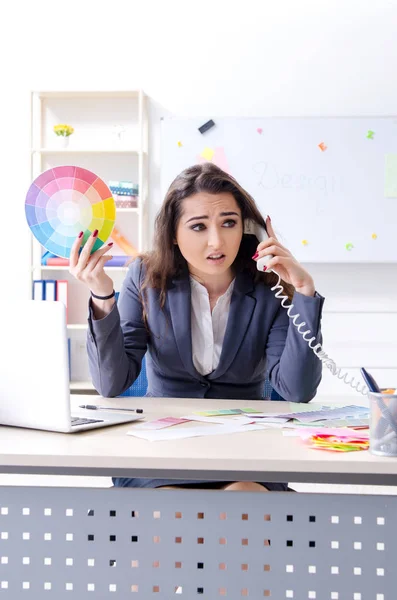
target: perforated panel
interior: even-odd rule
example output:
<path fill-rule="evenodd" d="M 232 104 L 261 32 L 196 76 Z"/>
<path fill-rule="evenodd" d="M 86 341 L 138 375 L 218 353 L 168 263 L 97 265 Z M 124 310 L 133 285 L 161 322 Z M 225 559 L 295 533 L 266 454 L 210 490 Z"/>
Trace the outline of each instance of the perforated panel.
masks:
<path fill-rule="evenodd" d="M 396 565 L 397 498 L 385 496 L 370 496 L 282 493 L 258 493 L 188 490 L 49 488 L 10 488 L 1 489 L 0 512 L 0 593 L 14 599 L 70 598 L 94 598 L 169 599 L 175 596 L 189 598 L 255 598 L 339 600 L 396 600 Z"/>

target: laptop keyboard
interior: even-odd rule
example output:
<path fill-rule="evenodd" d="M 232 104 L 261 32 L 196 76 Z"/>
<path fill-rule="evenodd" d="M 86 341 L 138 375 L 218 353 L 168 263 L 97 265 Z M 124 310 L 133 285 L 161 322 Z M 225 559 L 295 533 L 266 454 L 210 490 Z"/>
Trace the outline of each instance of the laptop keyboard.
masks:
<path fill-rule="evenodd" d="M 92 419 L 75 417 L 71 417 L 71 425 L 74 426 L 89 424 L 96 423 L 104 422 L 104 420 L 98 419 Z"/>

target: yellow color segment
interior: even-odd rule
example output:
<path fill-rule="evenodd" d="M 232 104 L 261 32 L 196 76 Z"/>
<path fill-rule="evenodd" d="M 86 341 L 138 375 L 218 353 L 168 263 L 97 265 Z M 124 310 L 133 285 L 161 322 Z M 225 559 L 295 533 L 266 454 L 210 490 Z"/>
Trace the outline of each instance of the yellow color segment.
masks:
<path fill-rule="evenodd" d="M 104 221 L 102 218 L 93 218 L 90 223 L 88 227 L 88 228 L 92 233 L 97 228 L 99 233 L 102 227 L 103 227 Z"/>
<path fill-rule="evenodd" d="M 92 213 L 93 218 L 104 218 L 105 216 L 105 211 L 104 206 L 102 201 L 91 205 Z"/>
<path fill-rule="evenodd" d="M 375 239 L 373 240 L 377 239 L 378 235 L 377 237 L 377 234 L 373 233 L 372 235 L 372 239 Z"/>
<path fill-rule="evenodd" d="M 114 221 L 116 217 L 116 209 L 114 200 L 112 197 L 104 200 L 103 201 L 104 211 L 104 215 L 106 219 L 109 219 Z"/>
<path fill-rule="evenodd" d="M 306 240 L 302 240 L 302 245 L 306 246 L 307 244 L 308 246 L 308 241 Z"/>
<path fill-rule="evenodd" d="M 109 220 L 105 220 L 102 227 L 99 231 L 98 237 L 99 236 L 101 240 L 106 241 L 110 236 L 112 232 L 114 226 L 114 222 Z"/>

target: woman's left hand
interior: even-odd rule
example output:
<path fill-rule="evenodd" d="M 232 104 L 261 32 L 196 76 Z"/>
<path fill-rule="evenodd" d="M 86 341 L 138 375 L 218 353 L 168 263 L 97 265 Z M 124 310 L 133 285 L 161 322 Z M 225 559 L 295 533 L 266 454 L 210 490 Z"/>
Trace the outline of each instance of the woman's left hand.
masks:
<path fill-rule="evenodd" d="M 274 255 L 267 265 L 267 269 L 272 269 L 287 283 L 292 284 L 297 292 L 309 296 L 314 296 L 315 290 L 314 282 L 311 276 L 293 256 L 290 251 L 279 242 L 274 232 L 271 222 L 270 217 L 266 218 L 266 227 L 269 238 L 258 245 L 257 252 L 253 258 L 257 260 L 262 257 L 268 255 Z"/>

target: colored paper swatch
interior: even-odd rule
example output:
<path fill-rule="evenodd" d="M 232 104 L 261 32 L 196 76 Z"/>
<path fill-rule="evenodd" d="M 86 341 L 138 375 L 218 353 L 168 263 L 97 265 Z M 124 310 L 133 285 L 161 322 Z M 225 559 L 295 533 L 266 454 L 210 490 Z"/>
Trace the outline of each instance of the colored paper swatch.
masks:
<path fill-rule="evenodd" d="M 91 252 L 96 251 L 104 244 L 111 234 L 115 223 L 116 213 L 115 203 L 111 192 L 108 187 L 100 178 L 90 171 L 76 166 L 59 166 L 41 173 L 33 182 L 28 191 L 25 202 L 25 212 L 28 224 L 34 236 L 45 249 L 58 257 L 69 258 L 72 245 L 80 232 L 84 232 L 82 242 L 83 246 L 94 230 L 98 229 L 98 236 Z"/>
<path fill-rule="evenodd" d="M 397 198 L 397 154 L 387 154 L 385 158 L 385 185 L 384 194 L 386 198 Z"/>

